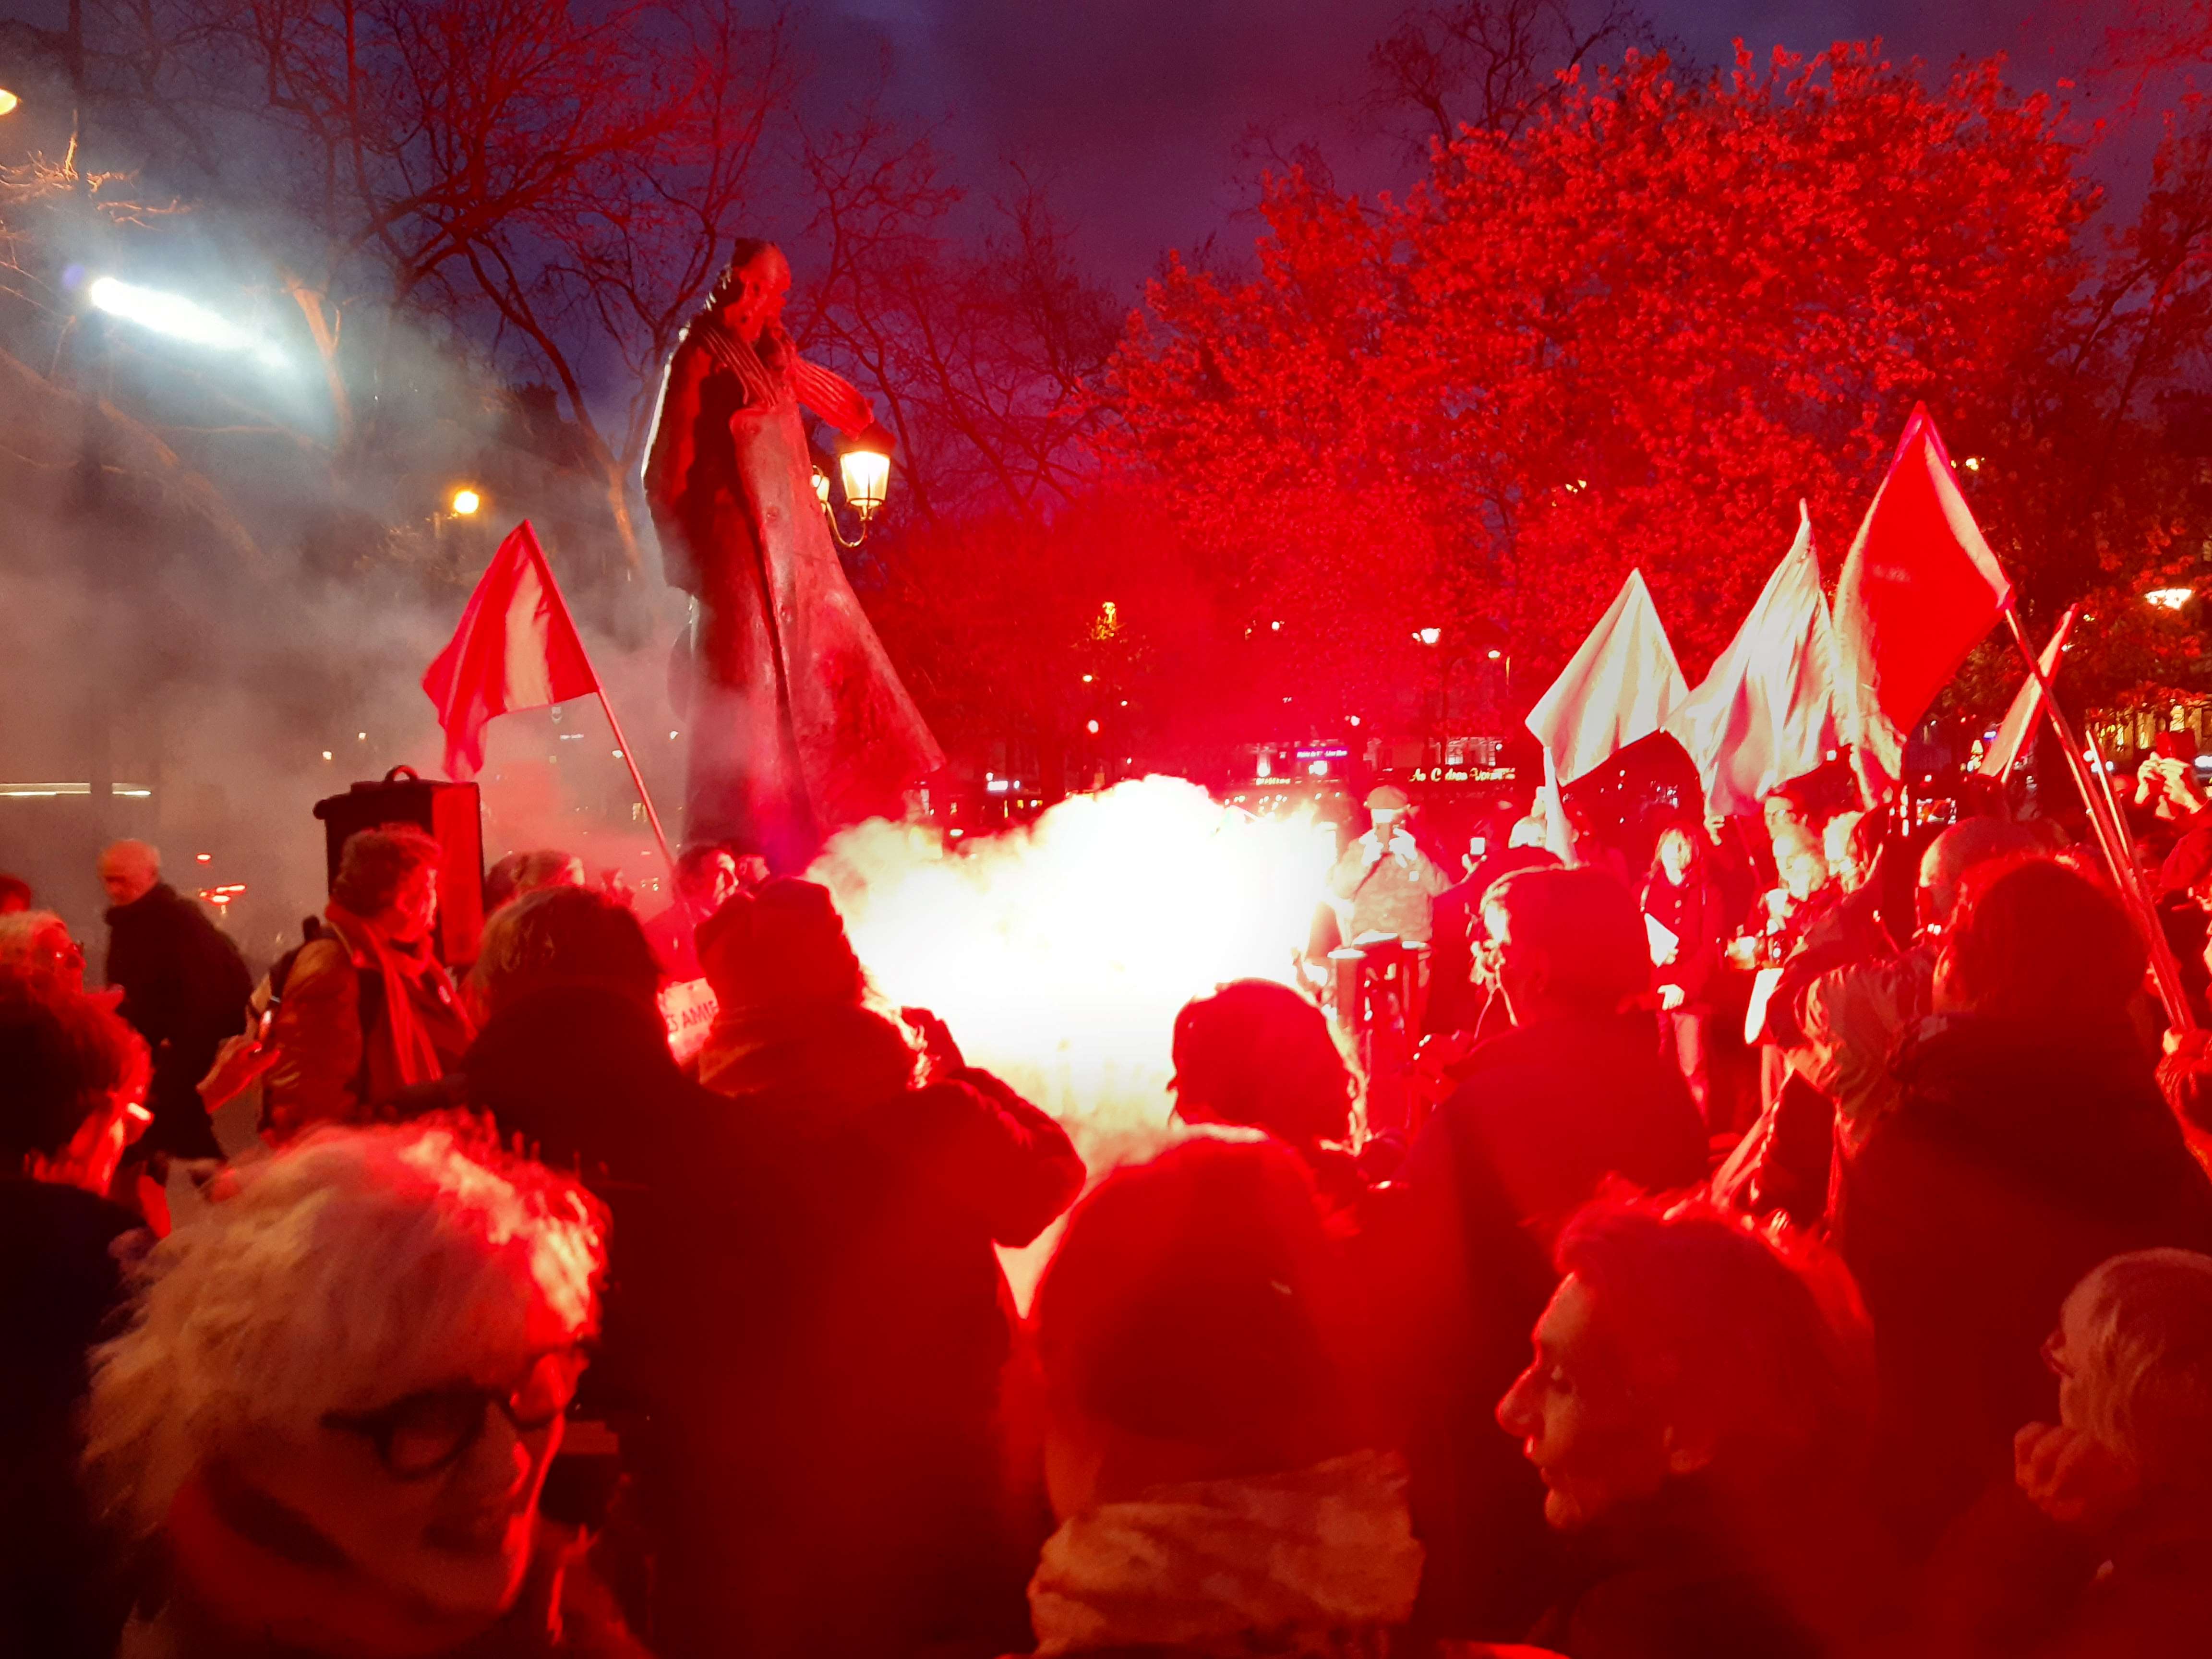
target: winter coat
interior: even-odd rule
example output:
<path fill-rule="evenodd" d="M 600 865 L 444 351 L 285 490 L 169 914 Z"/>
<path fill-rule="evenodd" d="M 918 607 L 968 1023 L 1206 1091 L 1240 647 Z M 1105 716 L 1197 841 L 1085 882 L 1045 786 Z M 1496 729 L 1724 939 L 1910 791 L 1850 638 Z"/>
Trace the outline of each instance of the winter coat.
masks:
<path fill-rule="evenodd" d="M 1566 1541 L 1565 1583 L 1559 1598 L 1539 1620 L 1527 1638 L 1536 1646 L 1577 1659 L 1816 1659 L 1831 1650 L 1772 1577 L 1755 1565 L 1742 1541 L 1729 1535 L 1698 1480 L 1673 1480 L 1652 1499 L 1619 1505 Z"/>
<path fill-rule="evenodd" d="M 1667 928 L 1678 940 L 1674 963 L 1655 967 L 1655 983 L 1679 985 L 1689 1007 L 1702 1006 L 1707 984 L 1720 964 L 1728 939 L 1727 919 L 1720 896 L 1701 868 L 1691 868 L 1679 886 L 1662 873 L 1655 873 L 1645 884 L 1640 902 L 1644 915 Z"/>
<path fill-rule="evenodd" d="M 1990 1487 L 1948 1532 L 1930 1565 L 1915 1654 L 1931 1659 L 2191 1659 L 2205 1651 L 2212 1628 L 2212 1519 L 2202 1494 L 2156 1491 L 2111 1526 L 2094 1533 L 2058 1525 L 2022 1496 L 2012 1480 Z"/>
<path fill-rule="evenodd" d="M 40 1659 L 107 1659 L 125 1611 L 121 1598 L 100 1574 L 101 1551 L 76 1478 L 75 1414 L 87 1385 L 87 1354 L 123 1303 L 123 1281 L 115 1249 L 139 1224 L 128 1212 L 76 1188 L 13 1178 L 0 1181 L 0 1653 L 40 1656 Z"/>
<path fill-rule="evenodd" d="M 1028 1592 L 1040 1659 L 1080 1654 L 1254 1654 L 1334 1659 L 1385 1652 L 1389 1632 L 1411 1614 L 1423 1556 L 1411 1533 L 1402 1464 L 1394 1456 L 1361 1450 L 1298 1471 L 1154 1488 L 1133 1500 L 1103 1504 L 1069 1519 L 1046 1544 Z"/>
<path fill-rule="evenodd" d="M 278 1057 L 263 1081 L 262 1131 L 273 1140 L 287 1140 L 319 1123 L 357 1121 L 412 1087 L 434 1081 L 460 1060 L 473 1036 L 472 1024 L 445 969 L 426 945 L 399 948 L 375 933 L 368 922 L 333 903 L 325 912 L 326 930 L 299 950 L 286 976 L 269 1040 Z M 363 997 L 363 980 L 374 981 L 369 998 Z"/>
<path fill-rule="evenodd" d="M 1516 1639 L 1550 1597 L 1554 1547 L 1542 1517 L 1542 1486 L 1511 1438 L 1497 1429 L 1490 1412 L 1528 1361 L 1530 1332 L 1557 1282 L 1550 1252 L 1560 1228 L 1612 1174 L 1650 1191 L 1691 1186 L 1706 1175 L 1706 1133 L 1676 1064 L 1661 1053 L 1649 1015 L 1567 1018 L 1510 1030 L 1475 1049 L 1457 1092 L 1439 1109 L 1418 1138 L 1406 1170 L 1407 1259 L 1398 1270 L 1410 1291 L 1395 1368 L 1409 1385 L 1404 1401 L 1415 1518 L 1430 1555 L 1421 1620 L 1432 1634 Z"/>
<path fill-rule="evenodd" d="M 1893 1529 L 1908 1548 L 1925 1546 L 1988 1484 L 2009 1474 L 2013 1437 L 2023 1423 L 2056 1420 L 2057 1388 L 2039 1352 L 2068 1292 L 2089 1269 L 2117 1253 L 2164 1245 L 2212 1251 L 2212 1184 L 2189 1153 L 2153 1079 L 2151 1063 L 2130 1030 L 2061 1032 L 1966 1014 L 1929 1019 L 1893 1061 L 1901 1097 L 1845 1170 L 1843 1247 L 1874 1322 L 1880 1394 L 1874 1473 Z"/>
<path fill-rule="evenodd" d="M 275 1640 L 236 1630 L 236 1619 L 217 1619 L 207 1611 L 210 1600 L 172 1571 L 167 1585 L 150 1595 L 125 1631 L 115 1659 L 372 1659 L 386 1652 L 409 1659 L 654 1659 L 630 1634 L 607 1588 L 591 1571 L 579 1536 L 541 1518 L 527 1574 L 514 1607 L 491 1627 L 454 1645 L 428 1648 L 403 1639 L 385 1643 L 363 1632 L 363 1620 L 348 1615 L 351 1601 L 380 1613 L 392 1604 L 389 1590 L 363 1583 L 343 1569 L 297 1563 L 234 1535 L 196 1540 L 195 1553 L 204 1563 L 222 1563 L 222 1600 L 250 1604 L 258 1621 L 287 1616 L 331 1628 L 329 1641 Z"/>
<path fill-rule="evenodd" d="M 650 1362 L 667 1398 L 665 1482 L 653 1500 L 663 1535 L 680 1540 L 659 1560 L 669 1653 L 743 1651 L 757 1659 L 869 1658 L 944 1639 L 1020 1645 L 1025 1625 L 1021 1588 L 1042 1530 L 1022 1531 L 1000 1458 L 1001 1381 L 1012 1350 L 1012 1304 L 995 1247 L 1028 1244 L 1075 1199 L 1085 1170 L 1064 1130 L 989 1074 L 966 1068 L 915 1086 L 914 1052 L 879 1014 L 819 1005 L 718 1023 L 701 1058 L 702 1078 L 729 1099 L 727 1149 L 701 1158 L 703 1189 L 689 1200 L 713 1207 L 721 1240 L 685 1279 L 743 1307 L 736 1319 L 668 1318 Z"/>
<path fill-rule="evenodd" d="M 106 972 L 107 983 L 125 992 L 118 1012 L 146 1040 L 155 1064 L 148 1104 L 155 1120 L 139 1146 L 188 1158 L 213 1158 L 221 1155 L 196 1088 L 224 1039 L 244 1030 L 252 981 L 237 949 L 200 906 L 161 882 L 137 899 L 105 913 L 111 932 Z"/>
<path fill-rule="evenodd" d="M 1425 854 L 1416 852 L 1409 861 L 1401 859 L 1384 846 L 1380 857 L 1369 864 L 1365 854 L 1378 844 L 1371 830 L 1350 845 L 1333 868 L 1328 881 L 1330 893 L 1351 907 L 1348 944 L 1372 933 L 1393 935 L 1406 942 L 1426 942 L 1431 938 L 1433 900 L 1450 884 L 1443 873 Z"/>

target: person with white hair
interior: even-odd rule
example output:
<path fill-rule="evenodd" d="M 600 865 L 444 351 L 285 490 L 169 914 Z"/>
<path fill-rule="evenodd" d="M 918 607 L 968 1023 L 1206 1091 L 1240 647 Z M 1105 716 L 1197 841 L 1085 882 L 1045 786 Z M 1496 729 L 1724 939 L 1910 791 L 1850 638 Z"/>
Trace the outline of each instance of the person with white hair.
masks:
<path fill-rule="evenodd" d="M 2203 1652 L 2212 1626 L 2212 1256 L 2176 1249 L 2154 1249 L 2112 1256 L 2091 1270 L 2069 1293 L 2042 1352 L 2057 1382 L 2057 1423 L 2030 1423 L 2015 1436 L 2014 1480 L 1992 1492 L 1953 1534 L 1929 1582 L 1924 1620 L 1929 1650 L 1960 1656 L 2154 1659 Z"/>
<path fill-rule="evenodd" d="M 122 1659 L 233 1659 L 233 1656 L 442 1656 L 640 1653 L 537 1505 L 596 1326 L 604 1258 L 601 1211 L 579 1186 L 505 1152 L 466 1120 L 429 1120 L 392 1129 L 325 1129 L 237 1174 L 235 1188 L 151 1252 L 128 1329 L 99 1352 L 87 1413 L 88 1486 L 128 1549 L 139 1601 L 119 1650 Z"/>
<path fill-rule="evenodd" d="M 25 909 L 0 914 L 0 970 L 45 980 L 69 990 L 82 990 L 85 957 L 82 946 L 73 939 L 64 921 L 53 911 Z"/>
<path fill-rule="evenodd" d="M 253 981 L 237 948 L 200 904 L 161 880 L 159 853 L 146 842 L 125 840 L 106 848 L 99 860 L 99 878 L 112 904 L 105 917 L 110 930 L 105 970 L 106 984 L 121 991 L 120 1015 L 143 1037 L 155 1060 L 153 1085 L 148 1102 L 154 1121 L 139 1151 L 189 1159 L 215 1159 L 221 1152 L 197 1085 L 210 1066 L 222 1042 L 243 1028 Z"/>

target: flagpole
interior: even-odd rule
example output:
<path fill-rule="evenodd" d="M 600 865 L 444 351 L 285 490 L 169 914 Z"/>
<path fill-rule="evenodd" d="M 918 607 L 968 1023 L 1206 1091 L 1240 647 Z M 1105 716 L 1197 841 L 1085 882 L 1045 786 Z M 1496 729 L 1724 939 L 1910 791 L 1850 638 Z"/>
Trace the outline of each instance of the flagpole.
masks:
<path fill-rule="evenodd" d="M 2142 883 L 2132 837 L 2099 757 L 2093 749 L 2085 756 L 2083 746 L 2057 699 L 2055 689 L 2027 639 L 2009 596 L 2002 610 L 2011 636 L 2040 690 L 2045 707 L 2065 754 L 2069 768 L 2124 904 L 2145 944 L 2154 977 L 2171 1027 L 2178 1032 L 2197 1028 L 2176 962 Z M 2100 775 L 2094 784 L 2088 775 L 2093 765 Z"/>
<path fill-rule="evenodd" d="M 608 720 L 618 750 L 626 763 L 661 854 L 669 869 L 672 883 L 677 878 L 677 863 L 630 747 L 602 684 L 598 690 L 597 696 Z"/>

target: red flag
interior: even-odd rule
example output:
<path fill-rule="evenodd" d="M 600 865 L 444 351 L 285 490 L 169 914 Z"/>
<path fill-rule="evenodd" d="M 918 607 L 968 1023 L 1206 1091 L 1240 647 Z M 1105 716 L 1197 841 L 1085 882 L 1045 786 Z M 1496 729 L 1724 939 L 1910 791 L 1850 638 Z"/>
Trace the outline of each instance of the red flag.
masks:
<path fill-rule="evenodd" d="M 1990 745 L 1975 769 L 1981 776 L 2002 779 L 2025 749 L 2043 712 L 2044 703 L 2040 679 L 2029 674 L 2007 712 Z M 2043 679 L 2054 681 L 2064 643 L 2079 611 L 2079 604 L 2069 607 L 2039 657 Z"/>
<path fill-rule="evenodd" d="M 1863 780 L 1871 784 L 1901 776 L 1904 741 L 1973 646 L 1985 635 L 2011 599 L 2009 583 L 1972 520 L 1942 441 L 1924 405 L 1915 405 L 1894 459 L 1853 542 L 1838 582 L 1833 614 L 1838 651 L 1838 703 L 1844 736 L 1855 744 Z"/>
<path fill-rule="evenodd" d="M 471 596 L 453 641 L 431 665 L 422 682 L 447 735 L 446 768 L 452 779 L 465 781 L 482 769 L 484 725 L 495 715 L 598 693 L 600 687 L 531 525 L 526 520 L 504 540 Z"/>

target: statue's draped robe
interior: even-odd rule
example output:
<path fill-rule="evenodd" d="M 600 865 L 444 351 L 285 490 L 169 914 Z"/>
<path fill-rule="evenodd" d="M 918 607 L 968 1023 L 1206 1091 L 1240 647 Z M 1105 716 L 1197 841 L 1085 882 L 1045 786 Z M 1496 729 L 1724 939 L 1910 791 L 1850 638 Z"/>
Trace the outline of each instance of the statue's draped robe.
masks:
<path fill-rule="evenodd" d="M 668 581 L 694 595 L 688 659 L 678 654 L 679 697 L 689 729 L 685 838 L 735 842 L 765 853 L 779 869 L 801 869 L 830 832 L 872 816 L 900 816 L 905 791 L 944 764 L 944 757 L 902 684 L 846 579 L 815 493 L 799 398 L 849 431 L 868 422 L 866 401 L 841 378 L 801 361 L 781 331 L 771 328 L 757 349 L 712 317 L 693 323 L 669 368 L 672 385 L 685 352 L 707 353 L 687 473 L 649 494 Z"/>

